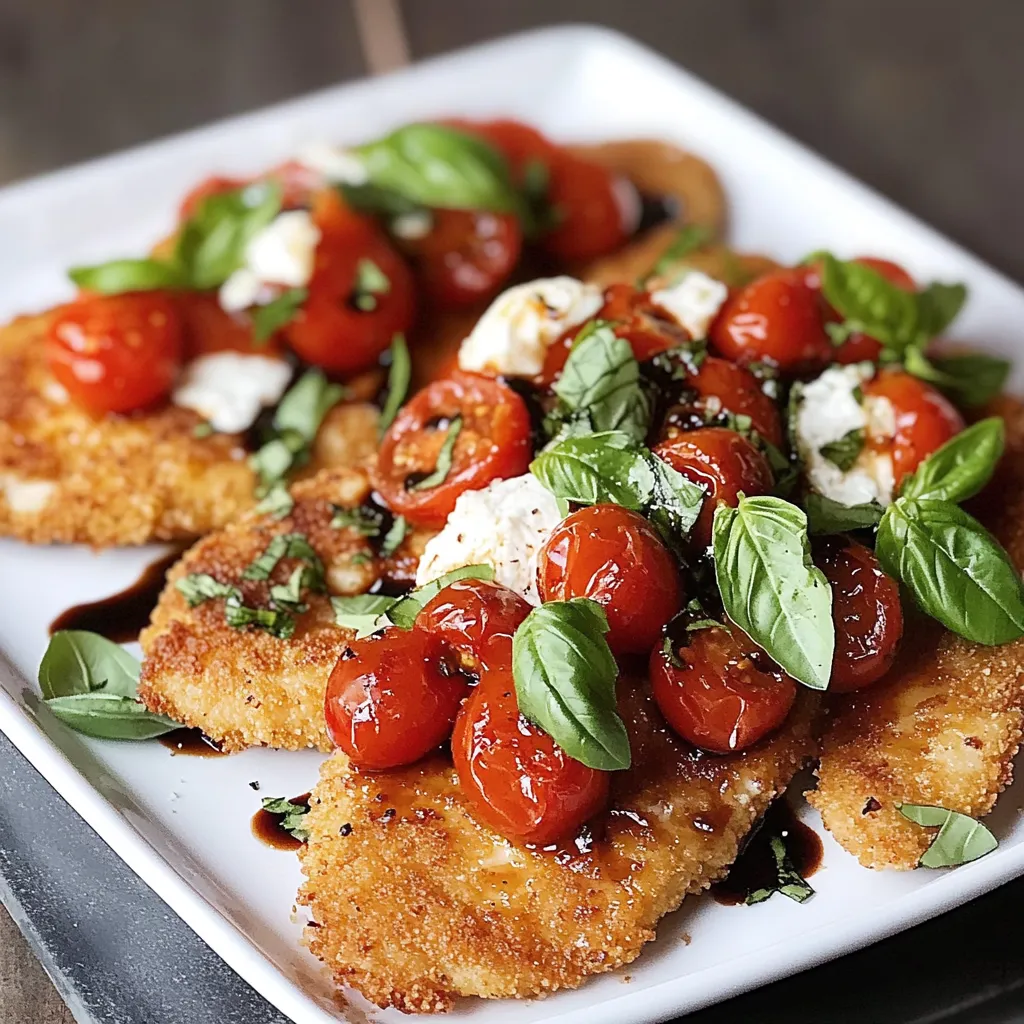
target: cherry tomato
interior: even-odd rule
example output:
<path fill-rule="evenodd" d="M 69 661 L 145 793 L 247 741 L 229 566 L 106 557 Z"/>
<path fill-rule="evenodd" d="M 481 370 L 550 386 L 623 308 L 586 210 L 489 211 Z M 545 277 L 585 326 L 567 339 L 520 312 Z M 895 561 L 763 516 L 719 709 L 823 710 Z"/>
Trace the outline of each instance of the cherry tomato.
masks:
<path fill-rule="evenodd" d="M 530 458 L 530 417 L 523 399 L 498 379 L 456 370 L 451 377 L 433 382 L 405 404 L 381 441 L 374 477 L 375 485 L 391 509 L 417 525 L 441 528 L 463 491 L 482 488 L 494 480 L 517 476 L 527 472 Z M 434 470 L 452 421 L 456 416 L 461 417 L 461 428 L 455 440 L 451 466 L 443 482 L 423 490 L 417 485 Z"/>
<path fill-rule="evenodd" d="M 518 220 L 512 215 L 482 211 L 437 209 L 432 212 L 433 228 L 424 238 L 400 243 L 404 251 L 412 258 L 418 278 L 426 294 L 436 307 L 443 310 L 474 304 L 493 295 L 510 275 L 518 260 L 522 246 L 522 233 Z"/>
<path fill-rule="evenodd" d="M 750 417 L 752 428 L 763 438 L 779 448 L 784 443 L 781 419 L 777 405 L 763 390 L 760 382 L 749 370 L 721 358 L 706 356 L 701 362 L 696 372 L 689 374 L 684 383 L 684 394 L 682 400 L 669 414 L 668 423 L 670 431 L 673 425 L 686 429 L 702 425 L 723 412 Z"/>
<path fill-rule="evenodd" d="M 747 496 L 766 494 L 773 490 L 773 474 L 765 457 L 751 442 L 734 431 L 717 427 L 709 427 L 682 433 L 657 445 L 653 452 L 690 480 L 703 488 L 708 493 L 691 534 L 692 542 L 700 549 L 710 544 L 714 509 L 721 503 L 736 507 L 741 492 Z"/>
<path fill-rule="evenodd" d="M 965 428 L 964 420 L 953 405 L 937 390 L 913 376 L 900 370 L 883 370 L 862 386 L 866 398 L 887 399 L 892 408 L 896 432 L 889 440 L 868 436 L 867 445 L 876 452 L 890 454 L 893 464 L 894 486 L 897 490 L 906 475 L 913 472 L 924 459 Z"/>
<path fill-rule="evenodd" d="M 474 670 L 493 668 L 511 664 L 511 641 L 516 629 L 528 615 L 531 607 L 523 598 L 503 585 L 490 581 L 468 579 L 452 583 L 427 603 L 417 617 L 416 627 L 442 637 L 448 646 L 467 659 Z"/>
<path fill-rule="evenodd" d="M 441 638 L 419 629 L 405 630 L 390 628 L 379 635 L 353 641 L 335 665 L 328 680 L 324 709 L 329 736 L 358 767 L 379 770 L 413 763 L 448 738 L 461 703 L 468 693 L 467 679 L 459 673 Z"/>
<path fill-rule="evenodd" d="M 501 119 L 490 121 L 473 121 L 462 119 L 450 119 L 443 123 L 481 137 L 498 149 L 507 160 L 513 180 L 522 185 L 523 174 L 529 162 L 538 160 L 547 164 L 558 147 L 533 127 L 513 120 Z"/>
<path fill-rule="evenodd" d="M 655 701 L 672 728 L 682 737 L 699 748 L 717 753 L 733 753 L 750 747 L 783 723 L 796 699 L 797 684 L 739 630 L 710 627 L 692 632 L 687 645 L 677 650 L 678 666 L 661 647 L 654 648 L 650 661 L 650 677 Z"/>
<path fill-rule="evenodd" d="M 51 372 L 77 403 L 96 414 L 111 412 L 124 413 L 146 407 L 165 397 L 170 391 L 182 360 L 183 334 L 180 316 L 172 298 L 163 293 L 153 291 L 109 296 L 82 297 L 61 309 L 49 327 L 46 344 L 46 352 Z"/>
<path fill-rule="evenodd" d="M 898 584 L 882 570 L 873 552 L 862 544 L 845 537 L 820 539 L 814 546 L 814 560 L 832 586 L 832 612 L 836 633 L 836 645 L 829 688 L 833 692 L 843 693 L 869 686 L 884 676 L 894 662 L 903 631 L 903 621 Z"/>
<path fill-rule="evenodd" d="M 570 834 L 606 805 L 609 788 L 609 773 L 592 769 L 569 757 L 548 734 L 525 719 L 518 711 L 511 666 L 487 670 L 457 718 L 452 738 L 452 754 L 460 785 L 476 817 L 507 838 L 544 846 Z"/>
<path fill-rule="evenodd" d="M 225 351 L 272 356 L 280 355 L 280 347 L 274 337 L 265 341 L 257 341 L 253 334 L 251 319 L 245 313 L 231 314 L 222 309 L 215 294 L 199 292 L 183 291 L 174 296 L 183 326 L 186 360 L 208 354 Z"/>
<path fill-rule="evenodd" d="M 308 297 L 284 331 L 287 342 L 304 360 L 337 374 L 354 374 L 375 364 L 396 333 L 408 331 L 415 315 L 415 294 L 411 271 L 374 222 L 345 208 L 333 193 L 324 193 L 314 207 L 314 218 L 322 234 L 316 250 L 313 273 L 308 286 Z M 385 290 L 359 294 L 360 268 L 372 263 L 387 281 Z"/>
<path fill-rule="evenodd" d="M 767 273 L 730 295 L 711 326 L 710 339 L 717 353 L 741 365 L 762 360 L 789 374 L 808 374 L 821 369 L 833 359 L 833 348 L 823 325 L 823 312 L 817 291 L 808 284 L 806 269 L 782 269 Z"/>
<path fill-rule="evenodd" d="M 542 550 L 538 562 L 538 582 L 542 601 L 563 601 L 579 597 L 591 598 L 603 607 L 609 623 L 608 642 L 615 654 L 646 654 L 658 640 L 663 626 L 679 611 L 683 603 L 683 590 L 676 563 L 653 527 L 638 513 L 611 504 L 590 506 L 572 513 L 555 529 Z"/>

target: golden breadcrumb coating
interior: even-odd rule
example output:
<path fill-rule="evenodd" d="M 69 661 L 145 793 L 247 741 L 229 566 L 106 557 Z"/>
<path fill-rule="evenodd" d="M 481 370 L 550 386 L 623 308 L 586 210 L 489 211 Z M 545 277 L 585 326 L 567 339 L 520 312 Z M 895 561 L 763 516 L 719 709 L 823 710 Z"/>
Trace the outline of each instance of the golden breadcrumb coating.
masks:
<path fill-rule="evenodd" d="M 769 740 L 739 755 L 720 757 L 701 753 L 675 737 L 667 728 L 644 683 L 629 678 L 620 684 L 620 710 L 631 733 L 633 768 L 614 775 L 610 807 L 577 841 L 556 852 L 532 850 L 506 841 L 470 815 L 449 758 L 439 756 L 400 770 L 377 774 L 354 772 L 341 752 L 324 763 L 306 820 L 311 839 L 299 855 L 307 878 L 298 896 L 313 918 L 306 935 L 310 949 L 330 967 L 339 983 L 350 985 L 374 1003 L 415 1013 L 450 1010 L 458 996 L 531 997 L 578 985 L 589 975 L 610 971 L 633 960 L 652 938 L 660 917 L 725 873 L 752 825 L 815 750 L 813 726 L 817 697 L 804 691 L 783 729 Z"/>
<path fill-rule="evenodd" d="M 259 744 L 296 750 L 310 746 L 330 750 L 323 717 L 323 700 L 328 675 L 353 633 L 335 626 L 329 597 L 312 593 L 303 596 L 310 609 L 296 617 L 296 634 L 286 641 L 254 628 L 236 629 L 225 623 L 223 599 L 213 599 L 191 608 L 173 584 L 191 573 L 207 573 L 222 583 L 239 585 L 247 605 L 266 608 L 270 584 L 286 582 L 298 561 L 283 558 L 268 581 L 243 581 L 242 573 L 276 534 L 301 532 L 324 562 L 327 587 L 332 595 L 364 593 L 381 574 L 409 577 L 425 539 L 413 531 L 391 559 L 377 558 L 365 537 L 350 527 L 331 527 L 332 506 L 357 507 L 371 492 L 364 472 L 337 468 L 292 486 L 295 504 L 291 513 L 280 520 L 252 514 L 196 543 L 172 571 L 149 626 L 139 637 L 145 654 L 138 693 L 150 709 L 202 731 L 229 751 Z"/>
<path fill-rule="evenodd" d="M 907 614 L 903 647 L 892 673 L 879 685 L 834 701 L 835 716 L 824 739 L 817 791 L 806 795 L 838 842 L 868 867 L 913 869 L 935 833 L 907 821 L 894 806 L 899 802 L 936 805 L 976 817 L 990 813 L 999 794 L 1012 780 L 1012 763 L 1021 739 L 1024 698 L 1024 640 L 995 648 L 976 645 L 955 636 L 921 615 Z M 1024 404 L 1003 398 L 994 409 L 1007 423 L 1007 451 L 995 480 L 969 509 L 986 523 L 1007 548 L 1017 567 L 1024 567 Z"/>

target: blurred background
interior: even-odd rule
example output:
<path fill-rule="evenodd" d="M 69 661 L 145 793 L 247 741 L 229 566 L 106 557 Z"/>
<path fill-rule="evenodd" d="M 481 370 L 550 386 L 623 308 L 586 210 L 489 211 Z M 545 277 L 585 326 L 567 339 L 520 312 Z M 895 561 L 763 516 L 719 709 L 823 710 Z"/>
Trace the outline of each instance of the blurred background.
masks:
<path fill-rule="evenodd" d="M 515 0 L 172 0 L 0 0 L 0 183 L 12 181 L 313 90 L 518 30 L 582 20 L 615 28 L 651 46 L 753 109 L 1018 279 L 1024 280 L 1024 206 L 1018 193 L 1024 174 L 1024 60 L 1024 3 L 1017 0 L 734 0 Z M 56 1024 L 72 1019 L 0 909 L 0 1022 Z M 991 932 L 1000 910 L 1023 907 L 1020 884 L 960 912 L 972 943 L 991 941 L 995 966 L 1006 942 Z M 979 998 L 988 985 L 1022 984 L 1002 969 L 978 982 Z M 785 1019 L 784 1006 L 761 1003 L 754 1015 L 764 1021 Z M 809 976 L 825 998 L 838 974 Z M 899 979 L 888 979 L 898 1003 Z"/>

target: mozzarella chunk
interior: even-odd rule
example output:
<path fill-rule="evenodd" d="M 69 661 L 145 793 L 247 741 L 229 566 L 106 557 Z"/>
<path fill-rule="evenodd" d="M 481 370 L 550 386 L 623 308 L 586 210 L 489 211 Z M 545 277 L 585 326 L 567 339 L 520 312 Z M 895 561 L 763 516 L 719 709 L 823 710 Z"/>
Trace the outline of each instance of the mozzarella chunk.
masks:
<path fill-rule="evenodd" d="M 218 432 L 235 433 L 248 429 L 256 419 L 263 407 L 275 404 L 285 392 L 292 375 L 292 369 L 286 361 L 261 355 L 251 355 L 225 351 L 202 356 L 187 365 L 172 394 L 173 404 L 196 411 Z"/>
<path fill-rule="evenodd" d="M 25 514 L 39 512 L 49 503 L 56 489 L 56 485 L 53 481 L 24 479 L 12 473 L 0 474 L 0 491 L 12 512 Z"/>
<path fill-rule="evenodd" d="M 359 186 L 367 183 L 369 176 L 364 163 L 355 153 L 343 147 L 324 143 L 314 143 L 304 148 L 298 156 L 298 161 L 305 167 L 320 175 L 329 182 Z"/>
<path fill-rule="evenodd" d="M 474 564 L 487 564 L 494 568 L 496 581 L 518 593 L 533 605 L 541 604 L 537 586 L 538 558 L 545 543 L 562 519 L 556 498 L 530 473 L 521 476 L 493 482 L 483 489 L 462 493 L 441 532 L 427 543 L 417 571 L 416 584 L 421 586 L 455 569 Z"/>
<path fill-rule="evenodd" d="M 497 297 L 462 344 L 459 353 L 459 367 L 464 370 L 521 376 L 534 376 L 542 371 L 548 348 L 569 328 L 579 325 L 594 317 L 603 304 L 603 292 L 598 286 L 584 283 L 568 275 L 552 278 L 540 279 L 508 289 Z"/>
<path fill-rule="evenodd" d="M 728 296 L 728 289 L 725 284 L 699 271 L 689 271 L 673 286 L 655 291 L 651 296 L 652 301 L 663 308 L 695 339 L 704 339 L 712 322 Z"/>
<path fill-rule="evenodd" d="M 874 369 L 869 362 L 855 365 L 831 367 L 804 388 L 796 415 L 795 432 L 798 452 L 810 485 L 817 492 L 844 505 L 872 502 L 888 505 L 893 500 L 894 480 L 892 460 L 888 453 L 874 451 L 866 444 L 850 469 L 845 472 L 821 454 L 822 447 L 840 440 L 852 431 L 864 431 L 866 439 L 882 441 L 892 437 L 895 431 L 895 413 L 888 399 L 861 395 L 860 387 L 873 376 Z"/>

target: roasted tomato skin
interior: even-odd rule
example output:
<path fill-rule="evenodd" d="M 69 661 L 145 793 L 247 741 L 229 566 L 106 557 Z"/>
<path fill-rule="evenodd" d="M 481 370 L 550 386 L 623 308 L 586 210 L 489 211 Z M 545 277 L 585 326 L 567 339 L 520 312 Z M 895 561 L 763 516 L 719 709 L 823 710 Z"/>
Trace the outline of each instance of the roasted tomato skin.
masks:
<path fill-rule="evenodd" d="M 563 601 L 586 597 L 602 605 L 608 620 L 608 643 L 615 654 L 646 654 L 658 640 L 663 626 L 679 611 L 683 603 L 683 589 L 676 563 L 653 527 L 638 513 L 611 504 L 590 506 L 572 513 L 555 529 L 542 550 L 538 562 L 538 583 L 543 601 Z"/>
<path fill-rule="evenodd" d="M 808 284 L 806 268 L 773 270 L 731 294 L 720 310 L 710 329 L 710 340 L 716 353 L 742 365 L 762 360 L 789 375 L 810 374 L 821 370 L 832 360 L 833 348 L 824 328 L 823 311 L 818 291 Z"/>
<path fill-rule="evenodd" d="M 442 638 L 448 646 L 468 662 L 468 667 L 475 670 L 497 668 L 511 663 L 511 641 L 516 629 L 527 617 L 531 606 L 518 594 L 496 582 L 468 579 L 455 582 L 443 590 L 427 603 L 417 617 L 416 627 Z"/>
<path fill-rule="evenodd" d="M 869 686 L 882 678 L 891 667 L 896 657 L 903 630 L 903 620 L 898 583 L 884 572 L 873 552 L 865 546 L 847 537 L 835 537 L 818 540 L 814 546 L 814 561 L 827 578 L 832 589 L 832 612 L 836 633 L 836 645 L 829 688 L 833 692 L 843 693 Z"/>
<path fill-rule="evenodd" d="M 458 716 L 452 738 L 453 759 L 462 790 L 475 817 L 510 840 L 544 846 L 570 835 L 608 803 L 609 775 L 570 758 L 547 733 L 530 723 L 519 712 L 510 665 L 486 671 Z"/>
<path fill-rule="evenodd" d="M 410 269 L 374 222 L 345 208 L 332 192 L 320 194 L 314 207 L 314 219 L 321 232 L 306 300 L 283 332 L 287 342 L 301 358 L 334 374 L 349 375 L 372 367 L 395 336 L 410 329 L 415 315 L 415 289 Z M 387 291 L 371 295 L 372 308 L 362 309 L 356 303 L 360 263 L 365 260 L 374 263 L 388 281 Z"/>
<path fill-rule="evenodd" d="M 499 380 L 485 375 L 455 371 L 450 377 L 438 380 L 419 392 L 403 407 L 382 440 L 373 476 L 375 485 L 391 509 L 417 525 L 441 528 L 463 491 L 482 488 L 494 480 L 517 476 L 527 472 L 530 459 L 530 417 L 523 399 Z M 462 427 L 455 444 L 452 465 L 444 481 L 429 490 L 415 490 L 415 476 L 428 474 L 435 468 L 439 452 L 454 416 L 462 416 Z"/>
<path fill-rule="evenodd" d="M 687 646 L 677 649 L 679 667 L 660 646 L 652 651 L 649 669 L 654 700 L 672 728 L 683 738 L 697 747 L 714 753 L 727 754 L 745 750 L 779 727 L 785 720 L 796 698 L 797 684 L 777 666 L 737 628 L 710 627 L 691 632 Z"/>
<path fill-rule="evenodd" d="M 468 694 L 468 682 L 458 671 L 442 639 L 416 628 L 407 631 L 392 627 L 379 635 L 353 641 L 334 667 L 328 680 L 324 708 L 328 731 L 334 743 L 345 752 L 358 768 L 381 770 L 412 763 L 448 739 L 462 700 Z"/>
<path fill-rule="evenodd" d="M 867 444 L 876 451 L 889 453 L 893 462 L 894 485 L 897 492 L 905 477 L 914 471 L 924 459 L 964 429 L 964 420 L 956 409 L 939 391 L 915 377 L 901 370 L 883 369 L 863 385 L 864 397 L 887 399 L 894 412 L 895 432 L 891 439 L 868 438 Z"/>
<path fill-rule="evenodd" d="M 183 358 L 184 340 L 181 319 L 172 296 L 154 291 L 105 296 L 84 296 L 60 309 L 50 323 L 45 344 L 50 371 L 77 404 L 95 414 L 126 413 L 148 407 L 169 395 Z"/>
<path fill-rule="evenodd" d="M 718 427 L 708 427 L 682 433 L 657 445 L 653 452 L 692 482 L 702 487 L 708 493 L 691 534 L 692 543 L 698 547 L 705 547 L 710 543 L 715 506 L 722 502 L 733 507 L 737 506 L 740 493 L 750 496 L 770 493 L 774 483 L 772 471 L 765 457 L 751 442 L 734 431 Z"/>

